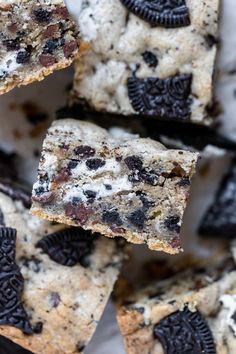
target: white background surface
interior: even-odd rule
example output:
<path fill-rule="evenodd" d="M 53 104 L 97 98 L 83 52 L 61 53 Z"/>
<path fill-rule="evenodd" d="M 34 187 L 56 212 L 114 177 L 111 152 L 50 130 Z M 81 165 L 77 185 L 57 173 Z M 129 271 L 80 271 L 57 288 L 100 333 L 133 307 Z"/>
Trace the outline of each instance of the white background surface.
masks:
<path fill-rule="evenodd" d="M 21 177 L 31 182 L 35 179 L 38 159 L 33 156 L 33 152 L 40 148 L 46 128 L 54 117 L 54 111 L 64 105 L 66 101 L 66 87 L 72 80 L 73 73 L 72 68 L 56 73 L 43 81 L 29 86 L 14 90 L 7 94 L 0 97 L 0 145 L 10 151 L 15 151 L 20 155 L 21 159 L 19 170 Z M 220 119 L 223 124 L 221 129 L 236 141 L 236 1 L 232 0 L 222 0 L 221 34 L 222 42 L 217 67 L 218 78 L 216 92 L 223 109 Z M 194 186 L 191 197 L 191 202 L 185 216 L 185 222 L 182 230 L 188 252 L 196 251 L 196 241 L 195 230 L 207 204 L 213 199 L 213 193 L 219 179 L 226 168 L 226 158 L 219 158 L 212 165 L 210 174 L 206 177 L 197 177 L 194 182 Z M 93 339 L 86 350 L 86 354 L 124 354 L 122 340 L 115 319 L 115 313 L 113 305 L 109 303 Z M 40 134 L 37 138 L 31 138 L 33 126 L 26 119 L 20 105 L 26 102 L 35 102 L 39 107 L 40 111 L 48 113 L 49 117 Z M 138 245 L 135 249 L 133 269 L 135 269 L 146 259 L 156 257 L 164 257 L 160 253 L 150 252 L 144 247 Z M 210 250 L 198 244 L 198 252 L 204 257 L 208 257 Z M 78 8 L 80 0 L 66 0 L 71 5 Z M 228 74 L 235 69 L 235 75 Z"/>

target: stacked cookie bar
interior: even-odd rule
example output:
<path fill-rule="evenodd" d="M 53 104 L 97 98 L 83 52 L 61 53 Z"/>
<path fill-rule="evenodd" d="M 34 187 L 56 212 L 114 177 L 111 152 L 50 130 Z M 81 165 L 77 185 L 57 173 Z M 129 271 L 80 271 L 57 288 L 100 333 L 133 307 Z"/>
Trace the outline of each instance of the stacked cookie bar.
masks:
<path fill-rule="evenodd" d="M 48 133 L 44 142 L 38 174 L 38 179 L 33 188 L 33 197 L 32 213 L 41 217 L 75 226 L 81 226 L 85 229 L 100 233 L 110 237 L 121 236 L 133 243 L 146 243 L 150 249 L 159 250 L 174 254 L 181 250 L 180 230 L 184 211 L 189 193 L 191 179 L 194 173 L 198 154 L 180 150 L 169 150 L 159 143 L 151 140 L 129 135 L 119 138 L 115 138 L 105 130 L 91 123 L 68 119 L 54 122 Z"/>
<path fill-rule="evenodd" d="M 214 67 L 218 34 L 218 20 L 219 0 L 202 1 L 194 0 L 169 1 L 113 0 L 109 1 L 103 0 L 82 1 L 81 9 L 78 20 L 82 37 L 87 44 L 88 50 L 82 52 L 81 58 L 76 64 L 76 71 L 72 96 L 72 102 L 84 104 L 97 111 L 117 113 L 128 115 L 145 115 L 165 119 L 195 122 L 205 124 L 210 124 L 211 120 L 207 112 L 212 103 L 212 91 Z"/>
<path fill-rule="evenodd" d="M 70 16 L 63 0 L 18 0 L 14 1 L 8 0 L 0 0 L 0 94 L 4 93 L 15 87 L 28 84 L 34 81 L 41 80 L 55 70 L 64 68 L 72 63 L 78 51 L 79 45 L 78 30 Z"/>

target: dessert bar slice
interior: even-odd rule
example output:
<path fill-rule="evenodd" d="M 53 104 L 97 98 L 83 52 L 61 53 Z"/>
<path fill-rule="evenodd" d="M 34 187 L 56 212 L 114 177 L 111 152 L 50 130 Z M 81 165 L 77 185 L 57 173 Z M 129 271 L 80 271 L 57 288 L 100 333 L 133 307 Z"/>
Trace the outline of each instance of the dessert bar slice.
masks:
<path fill-rule="evenodd" d="M 4 93 L 17 86 L 28 84 L 37 80 L 41 80 L 55 70 L 63 68 L 71 64 L 78 51 L 78 31 L 66 8 L 63 0 L 18 0 L 14 1 L 8 0 L 0 0 L 0 94 Z"/>
<path fill-rule="evenodd" d="M 210 124 L 212 120 L 208 117 L 208 110 L 212 103 L 212 89 L 214 68 L 218 38 L 218 20 L 219 0 L 208 0 L 204 1 L 194 0 L 167 1 L 159 0 L 154 1 L 140 0 L 83 0 L 78 19 L 81 35 L 87 46 L 87 50 L 83 51 L 81 59 L 76 64 L 76 71 L 72 96 L 72 103 L 82 103 L 97 111 L 102 111 L 130 115 L 146 115 L 158 118 Z"/>
<path fill-rule="evenodd" d="M 95 236 L 79 228 L 65 228 L 65 226 L 41 220 L 31 215 L 22 202 L 16 187 L 12 186 L 12 196 L 18 195 L 18 199 L 9 197 L 9 193 L 0 192 L 0 265 L 0 336 L 7 338 L 33 353 L 54 354 L 70 354 L 81 353 L 91 338 L 100 319 L 121 267 L 124 252 L 119 243 L 99 236 Z"/>
<path fill-rule="evenodd" d="M 114 137 L 107 131 L 91 123 L 68 119 L 53 122 L 44 142 L 38 173 L 38 179 L 33 188 L 33 197 L 32 213 L 41 217 L 54 221 L 76 226 L 81 226 L 85 229 L 101 233 L 109 237 L 122 236 L 129 241 L 135 243 L 146 243 L 149 248 L 175 254 L 181 250 L 180 229 L 183 215 L 189 193 L 191 179 L 194 173 L 198 154 L 179 150 L 168 150 L 158 142 L 128 134 L 120 137 Z"/>
<path fill-rule="evenodd" d="M 218 237 L 231 238 L 235 237 L 236 233 L 236 158 L 233 158 L 228 172 L 224 177 L 220 184 L 214 200 L 207 211 L 203 219 L 199 229 L 199 233 L 204 236 L 211 236 Z"/>
<path fill-rule="evenodd" d="M 153 282 L 149 287 L 139 290 L 125 299 L 118 309 L 118 322 L 123 335 L 127 354 L 199 354 L 203 353 L 208 354 L 234 354 L 236 343 L 236 324 L 235 320 L 236 314 L 236 278 L 235 263 L 228 258 L 213 267 L 206 269 L 201 268 L 180 273 L 167 280 Z"/>

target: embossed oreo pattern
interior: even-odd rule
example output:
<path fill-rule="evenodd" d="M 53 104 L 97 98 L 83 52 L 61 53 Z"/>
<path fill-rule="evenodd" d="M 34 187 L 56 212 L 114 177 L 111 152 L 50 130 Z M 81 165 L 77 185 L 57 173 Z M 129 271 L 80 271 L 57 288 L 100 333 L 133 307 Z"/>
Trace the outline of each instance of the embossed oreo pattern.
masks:
<path fill-rule="evenodd" d="M 23 290 L 24 284 L 24 280 L 20 272 L 19 268 L 15 262 L 16 231 L 15 229 L 9 228 L 1 228 L 0 231 L 0 325 L 9 325 L 21 329 L 24 333 L 31 334 L 34 332 L 29 322 L 28 316 L 23 306 L 21 301 L 21 297 Z"/>
<path fill-rule="evenodd" d="M 69 266 L 73 266 L 79 263 L 81 266 L 85 267 L 89 266 L 89 257 L 93 249 L 94 241 L 97 237 L 89 232 L 81 229 L 75 228 L 69 228 L 46 236 L 37 243 L 37 247 L 41 248 L 45 253 L 47 253 L 52 260 L 62 265 Z"/>
<path fill-rule="evenodd" d="M 155 325 L 153 334 L 155 338 L 159 340 L 162 344 L 165 354 L 212 354 L 216 354 L 216 351 L 213 337 L 207 323 L 202 316 L 198 311 L 194 312 L 189 311 L 187 307 L 182 311 L 178 311 L 168 316 Z"/>
<path fill-rule="evenodd" d="M 0 179 L 0 193 L 2 193 L 8 196 L 14 200 L 17 201 L 21 201 L 22 203 L 26 208 L 30 208 L 31 204 L 31 195 L 29 191 L 28 191 L 24 188 L 16 183 L 15 183 L 10 180 Z"/>
<path fill-rule="evenodd" d="M 182 74 L 180 75 L 172 76 L 165 79 L 154 78 L 152 77 L 144 79 L 140 79 L 133 76 L 128 79 L 128 92 L 131 103 L 135 111 L 142 114 L 155 116 L 159 118 L 170 119 L 189 120 L 191 115 L 191 104 L 192 100 L 190 96 L 191 94 L 191 88 L 192 76 L 187 74 Z"/>
<path fill-rule="evenodd" d="M 185 0 L 121 0 L 124 6 L 132 12 L 153 26 L 160 26 L 168 28 L 173 28 L 189 26 L 190 24 L 190 20 L 189 11 L 187 6 Z"/>

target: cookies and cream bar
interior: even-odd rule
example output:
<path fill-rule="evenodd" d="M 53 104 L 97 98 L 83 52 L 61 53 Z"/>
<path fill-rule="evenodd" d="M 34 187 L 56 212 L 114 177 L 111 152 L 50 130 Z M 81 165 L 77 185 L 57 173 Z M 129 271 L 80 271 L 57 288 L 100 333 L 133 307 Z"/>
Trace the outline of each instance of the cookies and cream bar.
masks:
<path fill-rule="evenodd" d="M 38 172 L 38 179 L 33 188 L 33 198 L 32 213 L 43 218 L 58 222 L 81 227 L 111 237 L 121 236 L 133 243 L 146 243 L 150 249 L 163 251 L 174 254 L 181 251 L 180 230 L 184 211 L 189 194 L 191 179 L 194 173 L 198 154 L 180 150 L 168 150 L 158 142 L 128 134 L 115 137 L 106 130 L 91 123 L 70 119 L 54 121 L 48 132 L 44 142 Z"/>
<path fill-rule="evenodd" d="M 12 186 L 11 194 L 0 191 L 0 261 L 1 265 L 0 272 L 0 336 L 7 338 L 24 348 L 36 354 L 71 354 L 82 353 L 94 332 L 102 314 L 119 272 L 123 257 L 123 252 L 119 243 L 97 235 L 95 237 L 79 228 L 68 228 L 45 221 L 31 215 L 21 199 L 16 187 Z"/>
<path fill-rule="evenodd" d="M 236 273 L 234 260 L 227 259 L 213 267 L 187 270 L 162 281 L 154 281 L 149 287 L 139 290 L 124 299 L 118 310 L 118 322 L 124 339 L 126 354 L 203 354 L 234 354 L 236 343 Z"/>
<path fill-rule="evenodd" d="M 4 93 L 18 86 L 28 84 L 34 81 L 41 80 L 55 70 L 64 68 L 71 64 L 78 51 L 78 29 L 69 14 L 63 0 L 0 0 L 0 94 Z"/>
<path fill-rule="evenodd" d="M 167 1 L 159 0 L 154 1 L 140 0 L 82 0 L 81 8 L 77 16 L 82 38 L 87 43 L 87 50 L 83 51 L 81 58 L 77 63 L 71 102 L 84 104 L 95 110 L 130 115 L 146 115 L 158 118 L 210 124 L 211 120 L 208 115 L 208 109 L 212 102 L 212 90 L 214 66 L 217 48 L 218 36 L 218 20 L 219 0 L 208 0 L 204 1 L 194 0 Z"/>

